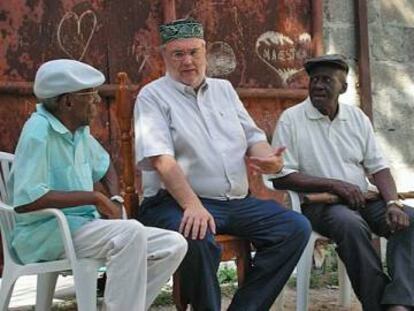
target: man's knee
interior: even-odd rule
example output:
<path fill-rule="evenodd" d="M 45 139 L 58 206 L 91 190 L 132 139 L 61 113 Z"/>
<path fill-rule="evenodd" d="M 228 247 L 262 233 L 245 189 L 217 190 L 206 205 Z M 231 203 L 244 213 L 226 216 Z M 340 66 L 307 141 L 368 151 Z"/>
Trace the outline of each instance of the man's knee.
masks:
<path fill-rule="evenodd" d="M 299 240 L 308 240 L 310 236 L 312 231 L 312 227 L 308 219 L 303 215 L 292 211 L 291 220 L 291 229 L 290 236 L 295 237 Z"/>
<path fill-rule="evenodd" d="M 342 210 L 338 214 L 338 212 L 330 214 L 325 225 L 329 226 L 329 230 L 332 234 L 334 238 L 344 238 L 342 237 L 350 238 L 354 237 L 359 238 L 363 235 L 370 237 L 371 233 L 369 226 L 359 213 L 349 210 L 349 208 L 345 206 L 341 206 Z"/>
<path fill-rule="evenodd" d="M 183 237 L 180 233 L 172 231 L 169 231 L 167 236 L 165 238 L 165 244 L 169 246 L 171 254 L 170 256 L 175 258 L 176 256 L 177 260 L 182 260 L 187 252 L 188 246 L 187 240 Z"/>
<path fill-rule="evenodd" d="M 133 219 L 128 219 L 130 220 L 124 220 L 122 224 L 123 229 L 123 236 L 127 237 L 129 240 L 133 240 L 135 242 L 139 244 L 144 243 L 146 243 L 147 239 L 147 236 L 145 230 L 145 226 L 139 222 Z"/>
<path fill-rule="evenodd" d="M 203 260 L 209 258 L 213 258 L 219 261 L 221 251 L 219 246 L 216 243 L 212 235 L 208 235 L 202 240 L 196 239 L 198 240 L 187 239 L 188 245 L 188 249 L 187 253 L 186 260 Z"/>
<path fill-rule="evenodd" d="M 127 249 L 131 252 L 136 254 L 137 256 L 142 253 L 146 253 L 141 251 L 146 249 L 147 241 L 147 237 L 144 226 L 136 220 L 118 220 L 111 222 L 112 230 L 109 242 L 112 249 L 114 253 L 117 253 Z"/>

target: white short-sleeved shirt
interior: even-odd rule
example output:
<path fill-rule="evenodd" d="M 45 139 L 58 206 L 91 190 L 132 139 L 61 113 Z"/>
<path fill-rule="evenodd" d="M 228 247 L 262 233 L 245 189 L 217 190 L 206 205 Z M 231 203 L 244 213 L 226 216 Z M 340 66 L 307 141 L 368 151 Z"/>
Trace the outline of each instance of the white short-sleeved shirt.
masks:
<path fill-rule="evenodd" d="M 371 123 L 367 116 L 357 107 L 345 104 L 339 104 L 339 110 L 337 116 L 331 121 L 328 116 L 321 114 L 312 104 L 309 98 L 303 102 L 284 111 L 279 120 L 273 136 L 273 145 L 283 145 L 288 148 L 284 154 L 285 167 L 281 173 L 273 176 L 277 178 L 285 176 L 293 172 L 300 172 L 312 176 L 339 179 L 359 186 L 362 191 L 367 191 L 368 184 L 366 178 L 366 174 L 372 174 L 389 167 L 375 139 Z"/>
<path fill-rule="evenodd" d="M 245 197 L 248 192 L 248 181 L 244 157 L 248 148 L 258 142 L 267 140 L 264 132 L 258 128 L 245 109 L 232 85 L 226 80 L 207 78 L 197 93 L 190 87 L 176 81 L 167 75 L 150 83 L 143 88 L 138 95 L 134 110 L 136 143 L 136 158 L 138 166 L 142 169 L 142 178 L 144 197 L 153 196 L 163 187 L 158 174 L 152 167 L 148 158 L 153 156 L 164 155 L 174 156 L 195 193 L 200 197 L 218 199 L 222 200 Z"/>

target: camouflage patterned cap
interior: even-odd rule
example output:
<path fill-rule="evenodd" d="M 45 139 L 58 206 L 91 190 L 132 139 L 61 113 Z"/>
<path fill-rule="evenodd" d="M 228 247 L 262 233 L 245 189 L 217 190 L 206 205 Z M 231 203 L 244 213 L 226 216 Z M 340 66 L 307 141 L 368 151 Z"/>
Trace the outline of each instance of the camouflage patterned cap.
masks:
<path fill-rule="evenodd" d="M 202 25 L 197 21 L 193 19 L 179 19 L 167 24 L 160 25 L 160 33 L 162 44 L 164 44 L 170 41 L 178 39 L 191 38 L 197 38 L 204 39 L 204 33 Z"/>

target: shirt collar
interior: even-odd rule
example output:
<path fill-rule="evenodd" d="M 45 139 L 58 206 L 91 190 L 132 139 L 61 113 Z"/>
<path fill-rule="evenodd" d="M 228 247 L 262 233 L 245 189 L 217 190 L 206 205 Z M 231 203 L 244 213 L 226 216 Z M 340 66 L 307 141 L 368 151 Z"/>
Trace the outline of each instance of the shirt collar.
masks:
<path fill-rule="evenodd" d="M 167 72 L 165 76 L 167 80 L 174 88 L 180 92 L 185 95 L 189 94 L 197 96 L 196 95 L 196 93 L 192 87 L 184 84 L 172 78 L 170 74 Z M 203 90 L 203 91 L 208 88 L 208 83 L 207 78 L 205 78 L 202 83 L 199 89 L 199 90 Z"/>
<path fill-rule="evenodd" d="M 314 107 L 310 99 L 310 97 L 306 98 L 305 109 L 306 116 L 310 119 L 316 120 L 321 119 L 327 118 L 327 116 L 322 114 L 319 110 Z M 347 117 L 346 110 L 342 109 L 342 105 L 343 104 L 339 103 L 338 108 L 338 112 L 334 119 L 337 119 L 343 121 L 347 121 Z"/>
<path fill-rule="evenodd" d="M 46 118 L 53 130 L 58 133 L 63 135 L 67 135 L 71 137 L 73 136 L 71 132 L 61 123 L 61 121 L 48 111 L 46 110 L 42 103 L 36 105 L 36 112 L 40 115 Z M 76 130 L 76 132 L 81 132 L 86 131 L 86 132 L 90 131 L 88 126 L 84 126 Z"/>

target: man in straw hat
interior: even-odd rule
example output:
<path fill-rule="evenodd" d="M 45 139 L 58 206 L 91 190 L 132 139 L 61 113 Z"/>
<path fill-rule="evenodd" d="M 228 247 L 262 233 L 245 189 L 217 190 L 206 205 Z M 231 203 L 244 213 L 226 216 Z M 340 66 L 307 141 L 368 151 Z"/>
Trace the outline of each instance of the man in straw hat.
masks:
<path fill-rule="evenodd" d="M 180 268 L 181 292 L 190 302 L 194 310 L 220 310 L 220 290 L 216 274 L 220 260 L 220 249 L 214 238 L 215 233 L 236 235 L 249 240 L 255 247 L 256 253 L 242 287 L 238 289 L 228 310 L 268 310 L 288 279 L 301 255 L 310 235 L 309 222 L 301 215 L 284 208 L 275 202 L 256 199 L 249 194 L 245 157 L 247 156 L 252 169 L 259 173 L 271 173 L 279 171 L 283 165 L 281 156 L 283 148 L 271 148 L 263 131 L 258 128 L 245 109 L 233 87 L 228 81 L 206 77 L 206 49 L 202 25 L 194 19 L 176 21 L 160 26 L 162 44 L 161 49 L 167 72 L 165 76 L 145 86 L 138 95 L 135 109 L 136 149 L 137 163 L 143 172 L 143 189 L 145 198 L 139 210 L 139 218 L 144 224 L 179 231 L 188 239 L 189 250 Z"/>
<path fill-rule="evenodd" d="M 118 179 L 108 154 L 89 131 L 89 124 L 95 113 L 96 104 L 101 101 L 96 88 L 104 83 L 105 78 L 101 72 L 86 64 L 72 60 L 61 59 L 47 62 L 40 67 L 36 75 L 34 85 L 34 93 L 41 103 L 36 106 L 36 110 L 24 126 L 17 146 L 11 175 L 8 185 L 11 204 L 18 213 L 17 223 L 12 242 L 15 252 L 22 262 L 29 263 L 58 259 L 63 256 L 64 251 L 55 218 L 24 213 L 49 208 L 59 208 L 65 214 L 72 234 L 76 255 L 80 258 L 101 258 L 106 260 L 107 274 L 107 284 L 104 296 L 104 305 L 107 310 L 145 310 L 153 301 L 163 285 L 179 265 L 186 251 L 186 241 L 177 233 L 156 228 L 145 227 L 136 220 L 121 220 L 121 215 L 123 199 L 119 194 Z M 111 196 L 110 199 L 100 192 L 94 190 L 94 184 L 101 182 Z"/>
<path fill-rule="evenodd" d="M 414 239 L 413 210 L 401 203 L 398 199 L 395 183 L 385 159 L 375 139 L 371 123 L 367 116 L 356 106 L 339 103 L 338 99 L 347 89 L 346 79 L 348 71 L 348 65 L 343 55 L 323 55 L 309 60 L 304 64 L 309 77 L 309 99 L 283 112 L 275 130 L 273 143 L 277 145 L 282 144 L 288 148 L 284 154 L 285 168 L 273 178 L 274 187 L 282 189 L 290 189 L 302 192 L 330 192 L 336 194 L 342 201 L 335 204 L 313 204 L 302 207 L 302 211 L 311 222 L 313 229 L 336 242 L 338 254 L 344 263 L 355 292 L 365 311 L 401 311 L 414 310 Z M 388 275 L 383 272 L 380 258 L 371 244 L 371 232 L 388 238 L 387 259 Z M 382 198 L 372 202 L 366 202 L 363 193 L 369 189 L 366 174 L 370 174 Z"/>

